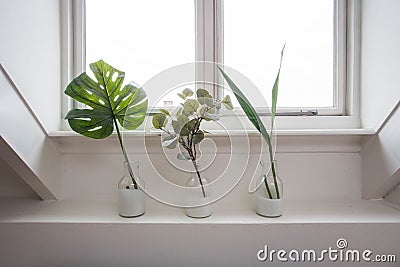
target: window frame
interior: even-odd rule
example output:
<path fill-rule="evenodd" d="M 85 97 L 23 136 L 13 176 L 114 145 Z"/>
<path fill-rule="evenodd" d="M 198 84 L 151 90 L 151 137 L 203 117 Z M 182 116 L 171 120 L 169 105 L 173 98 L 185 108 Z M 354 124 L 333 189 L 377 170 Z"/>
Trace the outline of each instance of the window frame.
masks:
<path fill-rule="evenodd" d="M 333 88 L 334 92 L 333 97 L 333 107 L 292 107 L 288 108 L 278 107 L 278 111 L 283 117 L 286 114 L 292 114 L 296 113 L 310 116 L 307 111 L 317 111 L 319 116 L 342 116 L 347 115 L 345 110 L 346 96 L 347 87 L 346 89 L 347 69 L 347 41 L 349 33 L 347 30 L 347 24 L 351 22 L 349 18 L 348 7 L 352 1 L 340 0 L 334 0 L 334 46 L 334 64 L 333 69 L 334 81 Z M 218 63 L 223 64 L 223 41 L 215 44 L 214 48 L 220 56 Z M 223 33 L 223 19 L 216 22 L 221 24 L 216 26 L 216 32 Z M 264 114 L 268 113 L 268 110 L 260 108 L 255 108 L 259 113 Z M 222 99 L 223 94 L 222 90 L 216 95 Z M 215 0 L 218 1 L 220 6 L 223 6 L 223 1 Z M 224 17 L 222 13 L 220 17 Z M 223 39 L 223 35 L 219 38 Z"/>
<path fill-rule="evenodd" d="M 303 108 L 278 108 L 279 117 L 278 122 L 279 127 L 283 129 L 323 129 L 332 128 L 336 129 L 355 128 L 360 128 L 359 107 L 359 81 L 360 39 L 360 0 L 335 0 L 335 7 L 336 13 L 334 30 L 336 37 L 335 47 L 337 52 L 334 56 L 336 74 L 334 79 L 335 95 L 333 108 L 315 108 L 311 107 Z M 61 3 L 62 37 L 62 88 L 65 88 L 68 83 L 85 69 L 85 43 L 84 39 L 85 31 L 85 0 L 66 0 Z M 194 0 L 195 6 L 195 25 L 196 29 L 195 38 L 195 61 L 215 62 L 223 65 L 224 60 L 223 51 L 224 40 L 223 35 L 223 0 Z M 195 76 L 202 80 L 215 82 L 221 85 L 221 76 L 215 71 L 209 71 L 200 68 Z M 63 119 L 68 110 L 78 105 L 71 99 L 64 96 L 61 115 Z M 292 113 L 307 110 L 318 110 L 318 116 L 287 116 Z M 216 98 L 222 99 L 223 95 L 222 89 L 214 87 L 207 88 Z M 244 112 L 237 108 L 236 114 L 245 116 Z M 62 129 L 68 129 L 67 123 L 63 120 Z M 267 114 L 266 110 L 257 109 L 262 114 Z M 226 115 L 222 110 L 222 115 Z"/>

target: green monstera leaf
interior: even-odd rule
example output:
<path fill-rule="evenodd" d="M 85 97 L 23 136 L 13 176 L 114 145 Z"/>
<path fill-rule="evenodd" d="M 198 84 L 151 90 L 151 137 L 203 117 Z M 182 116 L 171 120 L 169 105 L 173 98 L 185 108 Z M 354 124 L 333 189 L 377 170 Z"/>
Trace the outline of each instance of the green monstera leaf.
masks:
<path fill-rule="evenodd" d="M 92 80 L 85 72 L 74 79 L 66 88 L 65 94 L 82 103 L 89 107 L 84 109 L 73 109 L 65 117 L 74 131 L 90 138 L 101 139 L 108 137 L 114 131 L 114 126 L 118 128 L 117 120 L 122 127 L 131 130 L 135 129 L 141 125 L 144 120 L 148 106 L 148 102 L 146 94 L 144 90 L 131 84 L 128 84 L 122 87 L 125 75 L 125 73 L 111 66 L 102 60 L 93 63 L 89 65 L 97 81 Z"/>

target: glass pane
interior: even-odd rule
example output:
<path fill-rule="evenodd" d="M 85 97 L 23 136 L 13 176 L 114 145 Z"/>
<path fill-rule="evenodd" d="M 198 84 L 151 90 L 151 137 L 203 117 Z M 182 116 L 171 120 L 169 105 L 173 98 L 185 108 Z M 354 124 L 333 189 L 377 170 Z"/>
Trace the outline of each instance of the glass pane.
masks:
<path fill-rule="evenodd" d="M 126 73 L 125 82 L 133 81 L 142 86 L 151 78 L 160 72 L 173 66 L 195 61 L 195 27 L 194 2 L 186 0 L 115 0 L 111 1 L 101 0 L 86 0 L 86 70 L 89 64 L 101 59 Z M 162 92 L 148 92 L 149 98 L 149 107 L 153 106 L 154 101 Z"/>
<path fill-rule="evenodd" d="M 243 73 L 258 87 L 266 99 L 270 103 L 272 87 L 279 67 L 280 50 L 286 42 L 285 54 L 282 67 L 278 101 L 278 107 L 333 107 L 334 101 L 334 86 L 333 82 L 334 68 L 334 0 L 248 0 L 244 1 L 224 1 L 224 56 L 225 64 Z M 257 99 L 250 98 L 254 105 L 258 105 Z"/>

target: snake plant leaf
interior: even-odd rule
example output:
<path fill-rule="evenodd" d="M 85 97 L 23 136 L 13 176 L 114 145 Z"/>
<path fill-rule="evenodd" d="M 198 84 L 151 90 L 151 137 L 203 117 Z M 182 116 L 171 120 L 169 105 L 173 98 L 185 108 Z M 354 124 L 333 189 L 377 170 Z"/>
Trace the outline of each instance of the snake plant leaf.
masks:
<path fill-rule="evenodd" d="M 130 84 L 122 87 L 125 75 L 125 73 L 113 67 L 101 60 L 89 65 L 97 81 L 92 79 L 84 72 L 73 80 L 66 88 L 65 94 L 79 102 L 87 105 L 90 109 L 73 109 L 65 117 L 74 131 L 90 138 L 102 139 L 112 134 L 117 120 L 125 129 L 136 129 L 143 122 L 148 103 L 146 94 L 142 88 L 138 88 Z"/>
<path fill-rule="evenodd" d="M 224 78 L 228 84 L 238 101 L 248 118 L 254 126 L 260 133 L 263 137 L 269 146 L 271 146 L 271 141 L 270 136 L 264 125 L 261 120 L 261 119 L 250 102 L 247 98 L 239 88 L 227 74 L 219 67 L 218 67 Z"/>
<path fill-rule="evenodd" d="M 271 135 L 274 128 L 274 124 L 277 106 L 278 91 L 279 85 L 279 80 L 282 62 L 284 51 L 286 45 L 284 45 L 281 51 L 280 63 L 278 72 L 273 86 L 272 93 L 272 99 L 271 116 L 271 120 L 272 124 L 271 129 Z"/>

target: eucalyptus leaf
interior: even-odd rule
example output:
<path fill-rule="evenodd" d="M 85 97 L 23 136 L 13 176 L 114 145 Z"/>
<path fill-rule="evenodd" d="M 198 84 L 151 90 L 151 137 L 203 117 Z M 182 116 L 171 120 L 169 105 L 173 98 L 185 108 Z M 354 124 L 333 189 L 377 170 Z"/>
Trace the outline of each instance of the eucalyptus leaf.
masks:
<path fill-rule="evenodd" d="M 229 109 L 227 110 L 232 110 L 233 108 L 233 107 L 230 96 L 228 95 L 226 95 L 221 102 L 223 105 L 224 103 L 225 108 Z"/>
<path fill-rule="evenodd" d="M 169 135 L 164 138 L 163 138 L 162 142 L 162 146 L 167 148 L 172 149 L 176 148 L 178 141 L 178 140 L 177 136 L 171 135 Z"/>
<path fill-rule="evenodd" d="M 168 120 L 166 115 L 162 113 L 158 113 L 154 115 L 152 119 L 152 123 L 154 128 L 159 129 L 164 128 Z"/>
<path fill-rule="evenodd" d="M 207 90 L 200 88 L 198 90 L 197 88 L 196 95 L 198 98 L 207 97 L 211 97 L 212 99 L 212 97 Z"/>
<path fill-rule="evenodd" d="M 187 97 L 189 97 L 193 95 L 194 93 L 191 89 L 187 88 L 185 88 L 182 92 L 182 94 L 186 96 Z"/>
<path fill-rule="evenodd" d="M 185 123 L 181 130 L 179 134 L 181 136 L 189 136 L 191 133 L 196 131 L 196 126 L 197 128 L 199 123 L 198 119 L 193 119 Z"/>
<path fill-rule="evenodd" d="M 216 111 L 215 107 L 208 109 L 207 113 L 208 112 L 210 114 L 215 114 L 216 112 Z"/>
<path fill-rule="evenodd" d="M 184 100 L 185 100 L 187 96 L 181 93 L 177 93 L 178 96 Z"/>
<path fill-rule="evenodd" d="M 177 121 L 176 120 L 172 120 L 171 123 L 175 133 L 178 134 L 180 133 L 181 128 L 181 124 Z"/>
<path fill-rule="evenodd" d="M 182 125 L 185 125 L 189 120 L 189 119 L 186 115 L 182 114 L 178 117 L 177 118 L 178 122 Z"/>
<path fill-rule="evenodd" d="M 159 112 L 168 116 L 170 115 L 169 111 L 161 108 L 160 107 Z"/>
<path fill-rule="evenodd" d="M 197 110 L 199 106 L 199 102 L 194 99 L 187 99 L 184 103 L 184 110 L 185 114 L 192 114 L 197 111 Z"/>
<path fill-rule="evenodd" d="M 199 88 L 201 89 L 197 89 L 196 93 L 198 102 L 202 105 L 204 105 L 204 104 L 210 107 L 212 107 L 214 102 L 214 100 L 212 96 L 211 96 L 207 90 L 203 89 Z"/>
<path fill-rule="evenodd" d="M 138 88 L 131 83 L 122 87 L 125 75 L 125 73 L 100 60 L 96 62 L 89 65 L 97 81 L 90 78 L 85 72 L 74 79 L 66 88 L 65 94 L 79 102 L 88 106 L 92 109 L 74 109 L 68 112 L 65 118 L 73 130 L 78 133 L 91 138 L 102 139 L 110 135 L 113 131 L 118 121 L 120 125 L 127 129 L 136 129 L 144 120 L 148 104 L 147 96 L 142 88 Z"/>
<path fill-rule="evenodd" d="M 204 132 L 200 130 L 193 135 L 193 140 L 194 144 L 199 144 L 204 138 Z"/>
<path fill-rule="evenodd" d="M 190 158 L 189 154 L 185 152 L 182 152 L 177 154 L 177 159 L 180 160 L 190 160 Z"/>
<path fill-rule="evenodd" d="M 204 118 L 209 121 L 209 120 L 216 121 L 220 119 L 219 115 L 215 114 L 212 114 L 207 112 L 204 114 Z"/>
<path fill-rule="evenodd" d="M 207 109 L 207 106 L 204 105 L 200 108 L 199 112 L 202 117 L 205 113 Z"/>

